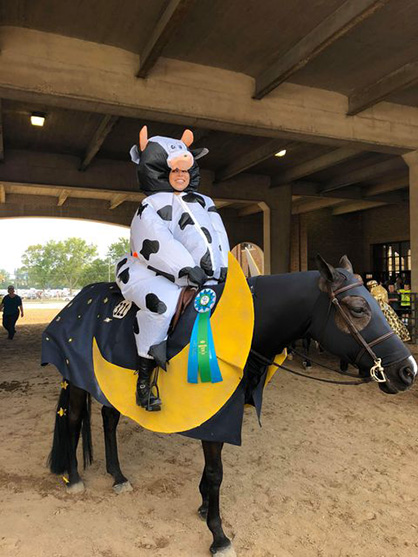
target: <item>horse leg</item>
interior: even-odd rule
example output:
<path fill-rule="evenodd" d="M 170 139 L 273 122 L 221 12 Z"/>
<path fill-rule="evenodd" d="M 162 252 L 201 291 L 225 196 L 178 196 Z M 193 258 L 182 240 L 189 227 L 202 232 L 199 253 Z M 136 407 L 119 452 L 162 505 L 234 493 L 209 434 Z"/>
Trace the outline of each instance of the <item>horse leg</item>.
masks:
<path fill-rule="evenodd" d="M 216 442 L 202 441 L 205 461 L 205 466 L 202 485 L 203 489 L 203 497 L 208 496 L 207 525 L 213 536 L 213 542 L 210 548 L 211 553 L 224 557 L 234 557 L 235 555 L 231 542 L 226 536 L 223 530 L 220 515 L 219 505 L 220 493 L 220 488 L 223 477 L 223 473 L 221 453 L 223 447 L 223 443 Z"/>
<path fill-rule="evenodd" d="M 206 477 L 206 467 L 205 465 L 203 472 L 201 480 L 199 486 L 199 490 L 201 494 L 202 498 L 202 503 L 198 510 L 199 517 L 203 520 L 207 521 L 208 510 L 209 504 L 209 486 L 208 481 Z"/>
<path fill-rule="evenodd" d="M 309 359 L 309 354 L 311 342 L 311 338 L 309 337 L 304 337 L 302 343 L 303 341 L 303 345 L 305 356 L 303 363 L 303 368 L 308 368 L 312 367 L 311 361 Z"/>
<path fill-rule="evenodd" d="M 68 429 L 70 441 L 69 451 L 68 476 L 67 491 L 71 493 L 80 493 L 84 491 L 84 484 L 78 472 L 77 449 L 83 417 L 87 406 L 87 392 L 71 384 L 69 387 L 70 391 L 68 415 Z"/>
<path fill-rule="evenodd" d="M 132 487 L 129 481 L 122 473 L 119 462 L 118 455 L 116 431 L 120 416 L 120 412 L 113 408 L 105 406 L 102 406 L 102 415 L 104 432 L 106 463 L 106 471 L 113 476 L 114 480 L 113 489 L 117 494 L 128 491 L 132 491 Z"/>

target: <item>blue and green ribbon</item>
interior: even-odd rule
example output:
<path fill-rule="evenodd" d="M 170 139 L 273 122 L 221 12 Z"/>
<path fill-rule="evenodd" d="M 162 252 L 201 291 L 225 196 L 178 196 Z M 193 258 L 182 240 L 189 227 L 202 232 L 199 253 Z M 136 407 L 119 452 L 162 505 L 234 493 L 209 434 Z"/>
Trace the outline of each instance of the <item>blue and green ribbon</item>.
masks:
<path fill-rule="evenodd" d="M 205 288 L 195 297 L 194 306 L 198 314 L 193 327 L 190 343 L 188 363 L 188 383 L 198 383 L 199 372 L 201 382 L 205 383 L 210 382 L 215 383 L 223 380 L 219 367 L 216 354 L 210 320 L 210 314 L 216 302 L 216 294 L 211 288 Z"/>

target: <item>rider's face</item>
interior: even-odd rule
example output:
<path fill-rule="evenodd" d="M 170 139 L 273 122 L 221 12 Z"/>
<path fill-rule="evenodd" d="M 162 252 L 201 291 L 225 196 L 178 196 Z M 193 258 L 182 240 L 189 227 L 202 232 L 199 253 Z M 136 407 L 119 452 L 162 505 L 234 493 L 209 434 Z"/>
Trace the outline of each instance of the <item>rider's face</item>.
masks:
<path fill-rule="evenodd" d="M 169 176 L 169 180 L 170 184 L 175 190 L 180 192 L 186 189 L 190 182 L 190 176 L 188 171 L 177 169 L 175 169 L 170 172 Z"/>

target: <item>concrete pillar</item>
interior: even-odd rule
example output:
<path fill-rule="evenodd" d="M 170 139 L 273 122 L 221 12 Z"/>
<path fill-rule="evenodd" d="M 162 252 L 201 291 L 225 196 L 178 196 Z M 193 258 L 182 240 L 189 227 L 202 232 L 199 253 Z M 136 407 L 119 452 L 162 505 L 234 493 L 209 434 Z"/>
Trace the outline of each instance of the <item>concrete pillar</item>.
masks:
<path fill-rule="evenodd" d="M 410 234 L 411 256 L 411 287 L 414 292 L 418 292 L 418 151 L 415 151 L 402 156 L 409 167 L 409 195 L 410 217 Z"/>
<path fill-rule="evenodd" d="M 290 241 L 291 219 L 291 186 L 288 185 L 279 187 L 274 193 L 274 197 L 269 200 L 270 216 L 270 270 L 271 274 L 285 273 L 290 271 Z M 266 274 L 269 271 L 265 270 Z"/>

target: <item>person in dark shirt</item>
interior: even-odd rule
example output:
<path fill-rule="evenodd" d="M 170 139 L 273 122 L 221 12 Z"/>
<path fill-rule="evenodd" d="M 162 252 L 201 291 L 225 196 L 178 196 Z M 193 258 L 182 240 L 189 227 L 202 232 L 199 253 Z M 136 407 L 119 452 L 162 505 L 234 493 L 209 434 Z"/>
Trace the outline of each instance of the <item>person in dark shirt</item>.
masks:
<path fill-rule="evenodd" d="M 397 314 L 399 316 L 401 312 L 400 297 L 399 293 L 396 291 L 395 286 L 394 284 L 389 284 L 388 287 L 388 300 L 389 304 L 392 308 Z"/>
<path fill-rule="evenodd" d="M 8 286 L 8 293 L 3 299 L 0 305 L 0 311 L 3 311 L 3 327 L 7 330 L 8 334 L 8 339 L 12 340 L 16 332 L 15 325 L 19 317 L 19 311 L 22 318 L 24 315 L 22 301 L 20 297 L 16 294 L 13 286 Z"/>

